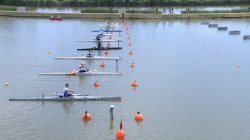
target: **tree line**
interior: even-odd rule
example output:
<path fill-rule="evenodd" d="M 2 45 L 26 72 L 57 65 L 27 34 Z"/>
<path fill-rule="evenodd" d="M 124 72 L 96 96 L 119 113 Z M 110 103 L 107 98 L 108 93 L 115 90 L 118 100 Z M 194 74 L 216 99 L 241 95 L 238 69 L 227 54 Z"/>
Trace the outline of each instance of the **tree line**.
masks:
<path fill-rule="evenodd" d="M 200 6 L 221 5 L 246 5 L 250 4 L 250 0 L 0 0 L 0 5 L 21 6 L 47 6 L 51 7 L 60 6 L 72 6 L 97 7 L 132 7 L 153 6 Z"/>

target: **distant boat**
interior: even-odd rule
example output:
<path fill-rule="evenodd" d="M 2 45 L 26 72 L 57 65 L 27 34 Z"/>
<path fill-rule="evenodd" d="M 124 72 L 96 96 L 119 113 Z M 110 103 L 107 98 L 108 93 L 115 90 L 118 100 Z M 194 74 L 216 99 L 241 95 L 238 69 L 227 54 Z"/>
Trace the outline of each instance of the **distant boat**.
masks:
<path fill-rule="evenodd" d="M 57 18 L 59 17 L 52 17 L 54 18 L 49 18 L 49 20 L 63 20 L 63 18 L 61 17 Z"/>

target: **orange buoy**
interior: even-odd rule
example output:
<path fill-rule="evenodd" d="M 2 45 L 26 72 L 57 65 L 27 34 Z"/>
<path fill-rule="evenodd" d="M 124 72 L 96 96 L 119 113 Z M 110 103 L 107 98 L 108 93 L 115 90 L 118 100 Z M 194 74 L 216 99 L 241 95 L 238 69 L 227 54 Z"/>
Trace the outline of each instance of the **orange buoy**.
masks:
<path fill-rule="evenodd" d="M 128 27 L 126 27 L 126 30 L 128 30 Z"/>
<path fill-rule="evenodd" d="M 99 66 L 104 67 L 106 66 L 104 62 Z"/>
<path fill-rule="evenodd" d="M 128 46 L 132 46 L 132 45 L 131 41 L 128 45 Z"/>
<path fill-rule="evenodd" d="M 94 84 L 95 87 L 99 87 L 100 85 L 100 84 L 97 80 Z"/>
<path fill-rule="evenodd" d="M 133 68 L 134 66 L 135 68 L 135 64 L 133 63 L 129 66 Z"/>
<path fill-rule="evenodd" d="M 133 55 L 132 49 L 129 53 L 131 55 Z"/>
<path fill-rule="evenodd" d="M 85 113 L 82 118 L 84 121 L 88 121 L 92 120 L 92 116 L 87 112 L 89 111 L 85 111 Z"/>
<path fill-rule="evenodd" d="M 124 131 L 120 130 L 118 130 L 116 134 L 116 138 L 119 139 L 124 139 L 125 137 L 125 135 Z"/>
<path fill-rule="evenodd" d="M 110 54 L 109 53 L 106 49 L 105 54 L 106 55 Z"/>
<path fill-rule="evenodd" d="M 109 48 L 111 45 L 111 43 L 109 41 L 107 45 Z"/>
<path fill-rule="evenodd" d="M 142 121 L 144 118 L 142 114 L 140 114 L 139 110 L 135 116 L 135 120 L 138 121 Z"/>
<path fill-rule="evenodd" d="M 133 82 L 132 82 L 131 86 L 134 87 L 138 87 L 138 83 L 135 81 Z"/>
<path fill-rule="evenodd" d="M 110 36 L 109 39 L 112 39 L 112 36 Z"/>
<path fill-rule="evenodd" d="M 130 36 L 127 38 L 128 40 L 131 39 Z"/>

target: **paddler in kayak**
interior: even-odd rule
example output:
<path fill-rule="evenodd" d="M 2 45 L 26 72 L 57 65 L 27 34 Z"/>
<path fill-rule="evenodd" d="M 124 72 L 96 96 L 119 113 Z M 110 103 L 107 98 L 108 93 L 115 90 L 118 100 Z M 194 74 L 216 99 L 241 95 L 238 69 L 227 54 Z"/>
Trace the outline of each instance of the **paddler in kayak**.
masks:
<path fill-rule="evenodd" d="M 97 42 L 99 40 L 101 40 L 101 37 L 99 33 L 96 37 Z"/>
<path fill-rule="evenodd" d="M 104 34 L 104 31 L 101 29 L 100 28 L 99 34 L 102 35 Z"/>
<path fill-rule="evenodd" d="M 79 67 L 79 73 L 84 72 L 90 71 L 87 69 L 87 67 L 82 61 Z"/>
<path fill-rule="evenodd" d="M 92 50 L 88 50 L 89 54 L 88 52 L 87 57 L 93 57 Z"/>
<path fill-rule="evenodd" d="M 65 97 L 72 96 L 72 94 L 76 91 L 74 90 L 70 90 L 69 88 L 69 84 L 66 83 L 64 88 L 62 92 L 63 97 Z M 72 93 L 69 93 L 70 92 Z"/>

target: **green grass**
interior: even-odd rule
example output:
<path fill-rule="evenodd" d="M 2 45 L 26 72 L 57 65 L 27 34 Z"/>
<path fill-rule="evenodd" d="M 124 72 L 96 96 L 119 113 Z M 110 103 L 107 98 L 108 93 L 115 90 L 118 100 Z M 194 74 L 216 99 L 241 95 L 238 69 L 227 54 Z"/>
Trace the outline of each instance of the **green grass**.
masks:
<path fill-rule="evenodd" d="M 9 11 L 16 11 L 17 10 L 15 6 L 8 6 L 0 5 L 0 10 Z"/>
<path fill-rule="evenodd" d="M 190 10 L 189 13 L 244 13 L 248 12 L 248 9 L 246 8 L 242 8 L 240 9 L 225 10 L 215 10 L 211 11 L 205 10 Z M 186 13 L 186 11 L 181 11 L 181 13 Z"/>

